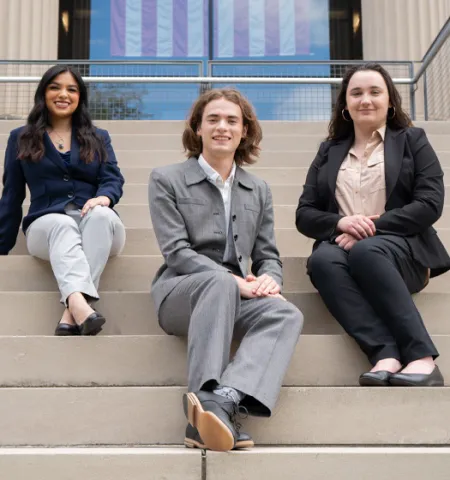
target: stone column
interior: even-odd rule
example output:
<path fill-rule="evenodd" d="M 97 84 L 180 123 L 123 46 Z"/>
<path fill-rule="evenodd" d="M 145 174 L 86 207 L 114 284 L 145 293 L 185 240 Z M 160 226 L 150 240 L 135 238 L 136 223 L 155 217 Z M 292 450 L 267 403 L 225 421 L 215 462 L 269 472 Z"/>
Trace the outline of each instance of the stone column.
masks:
<path fill-rule="evenodd" d="M 56 60 L 58 48 L 58 20 L 59 0 L 0 0 L 0 58 L 6 60 Z M 31 108 L 36 84 L 9 84 L 0 84 L 0 118 L 25 118 Z M 0 65 L 0 76 L 40 76 L 47 69 L 49 65 L 19 65 Z"/>
<path fill-rule="evenodd" d="M 363 56 L 365 60 L 401 60 L 414 61 L 415 72 L 421 66 L 420 61 L 436 36 L 450 15 L 450 0 L 362 0 Z M 416 111 L 417 119 L 423 118 L 423 81 L 421 81 L 415 96 L 416 100 Z M 434 89 L 444 91 L 448 86 L 448 78 L 443 77 L 440 81 L 444 82 L 447 87 L 437 85 L 428 92 L 431 103 Z M 450 62 L 449 58 L 441 56 L 436 58 L 434 68 L 440 68 L 439 62 Z M 407 87 L 401 87 L 402 96 L 407 95 Z M 396 77 L 396 72 L 391 70 L 392 75 Z"/>

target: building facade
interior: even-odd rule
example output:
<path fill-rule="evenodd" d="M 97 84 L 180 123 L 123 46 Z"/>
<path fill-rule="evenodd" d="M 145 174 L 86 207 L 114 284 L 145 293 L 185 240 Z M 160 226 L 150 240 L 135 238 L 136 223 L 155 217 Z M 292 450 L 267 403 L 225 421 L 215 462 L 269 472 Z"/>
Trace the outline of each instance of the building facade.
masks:
<path fill-rule="evenodd" d="M 293 61 L 328 62 L 349 60 L 405 61 L 414 62 L 415 68 L 450 15 L 450 0 L 41 0 L 0 0 L 0 60 L 113 60 L 130 62 L 144 60 L 159 62 L 173 60 L 199 63 L 170 68 L 162 64 L 143 70 L 131 66 L 107 70 L 91 64 L 89 74 L 191 75 L 206 74 L 211 70 L 214 75 L 315 76 L 341 76 L 344 67 L 326 63 L 296 66 Z M 263 118 L 282 118 L 281 111 L 286 113 L 283 119 L 328 119 L 333 96 L 333 88 L 327 85 L 260 89 L 253 86 L 241 86 L 256 105 Z M 127 109 L 140 112 L 138 118 L 165 118 L 161 109 L 164 104 L 167 118 L 184 118 L 192 97 L 198 93 L 198 87 L 180 85 L 178 89 L 135 85 L 130 88 L 109 86 L 108 97 L 121 96 L 127 100 L 117 116 Z M 5 99 L 0 109 L 2 116 L 20 114 L 19 103 L 24 104 L 36 86 L 27 85 L 1 84 Z M 2 64 L 2 75 L 40 75 L 48 66 Z M 399 77 L 409 76 L 405 66 L 396 66 L 391 73 Z M 98 87 L 92 94 L 94 101 L 105 96 L 105 88 Z M 423 114 L 424 105 L 418 100 L 416 107 L 418 119 Z M 318 106 L 311 118 L 312 102 Z M 401 93 L 407 98 L 407 88 Z"/>

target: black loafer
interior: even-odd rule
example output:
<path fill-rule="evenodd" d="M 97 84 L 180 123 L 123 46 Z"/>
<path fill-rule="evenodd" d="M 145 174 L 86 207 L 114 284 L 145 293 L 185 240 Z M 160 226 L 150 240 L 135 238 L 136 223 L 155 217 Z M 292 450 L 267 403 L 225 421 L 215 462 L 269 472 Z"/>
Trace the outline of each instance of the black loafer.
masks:
<path fill-rule="evenodd" d="M 239 407 L 233 401 L 220 395 L 205 391 L 200 391 L 196 393 L 191 392 L 183 395 L 183 408 L 188 421 L 195 429 L 197 429 L 206 448 L 215 451 L 228 451 L 235 448 L 238 437 L 238 433 L 235 422 L 235 416 Z"/>
<path fill-rule="evenodd" d="M 371 372 L 367 372 L 360 375 L 359 380 L 359 386 L 390 386 L 389 380 L 392 374 L 391 372 L 382 370 L 384 371 Z"/>
<path fill-rule="evenodd" d="M 102 329 L 102 327 L 106 320 L 102 315 L 97 312 L 94 312 L 90 315 L 89 315 L 81 325 L 79 325 L 80 334 L 83 336 L 93 336 L 98 334 Z"/>
<path fill-rule="evenodd" d="M 207 449 L 206 445 L 201 438 L 199 433 L 197 429 L 191 425 L 189 423 L 186 428 L 186 432 L 185 436 L 184 445 L 189 448 L 196 448 Z M 253 448 L 255 443 L 249 434 L 243 432 L 239 432 L 237 440 L 235 446 L 233 450 Z"/>
<path fill-rule="evenodd" d="M 80 335 L 80 331 L 78 326 L 65 323 L 58 323 L 54 333 L 55 336 L 78 336 Z"/>
<path fill-rule="evenodd" d="M 444 386 L 444 379 L 437 365 L 436 365 L 433 371 L 429 374 L 411 374 L 399 372 L 391 375 L 390 380 L 390 385 L 395 386 L 400 386 L 411 387 L 415 386 L 422 387 L 433 387 L 435 386 L 440 387 Z"/>

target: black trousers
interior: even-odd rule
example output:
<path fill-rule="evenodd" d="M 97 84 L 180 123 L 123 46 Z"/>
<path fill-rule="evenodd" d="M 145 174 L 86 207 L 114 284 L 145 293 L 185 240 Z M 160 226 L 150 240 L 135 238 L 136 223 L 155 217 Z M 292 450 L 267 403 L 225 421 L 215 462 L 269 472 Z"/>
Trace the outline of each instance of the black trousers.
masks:
<path fill-rule="evenodd" d="M 350 336 L 354 338 L 373 365 L 383 358 L 395 358 L 404 364 L 428 356 L 437 357 L 438 353 L 425 327 L 422 319 L 410 295 L 419 291 L 425 286 L 427 270 L 414 260 L 405 238 L 388 235 L 371 237 L 358 242 L 347 252 L 337 245 L 326 242 L 321 243 L 308 260 L 308 273 L 314 286 L 316 287 L 328 309 Z"/>

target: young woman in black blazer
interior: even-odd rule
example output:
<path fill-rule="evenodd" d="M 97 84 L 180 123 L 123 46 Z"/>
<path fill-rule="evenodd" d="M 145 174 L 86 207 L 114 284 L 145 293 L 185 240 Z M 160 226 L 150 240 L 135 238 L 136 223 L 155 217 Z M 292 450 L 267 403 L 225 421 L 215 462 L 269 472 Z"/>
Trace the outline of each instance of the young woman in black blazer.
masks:
<path fill-rule="evenodd" d="M 312 282 L 319 292 L 330 312 L 366 354 L 373 366 L 372 371 L 360 375 L 359 383 L 365 386 L 442 386 L 443 378 L 434 361 L 438 354 L 410 295 L 425 288 L 429 278 L 450 270 L 450 258 L 432 226 L 442 214 L 444 202 L 443 173 L 438 159 L 423 130 L 412 126 L 410 119 L 402 109 L 400 96 L 386 70 L 376 63 L 352 67 L 344 76 L 330 125 L 328 139 L 322 143 L 309 171 L 296 213 L 296 226 L 301 233 L 316 240 L 307 268 Z"/>
<path fill-rule="evenodd" d="M 97 335 L 106 319 L 93 309 L 91 303 L 99 299 L 97 290 L 100 277 L 109 256 L 117 254 L 122 250 L 125 240 L 125 229 L 118 216 L 111 208 L 121 199 L 124 180 L 118 167 L 108 132 L 93 127 L 87 108 L 87 89 L 79 73 L 68 66 L 58 65 L 49 69 L 43 76 L 36 90 L 34 104 L 26 125 L 11 132 L 6 149 L 2 196 L 0 200 L 0 255 L 7 255 L 14 246 L 22 218 L 22 208 L 27 186 L 30 192 L 30 208 L 22 223 L 30 255 L 49 260 L 61 293 L 61 302 L 67 307 L 55 331 L 55 335 Z"/>

